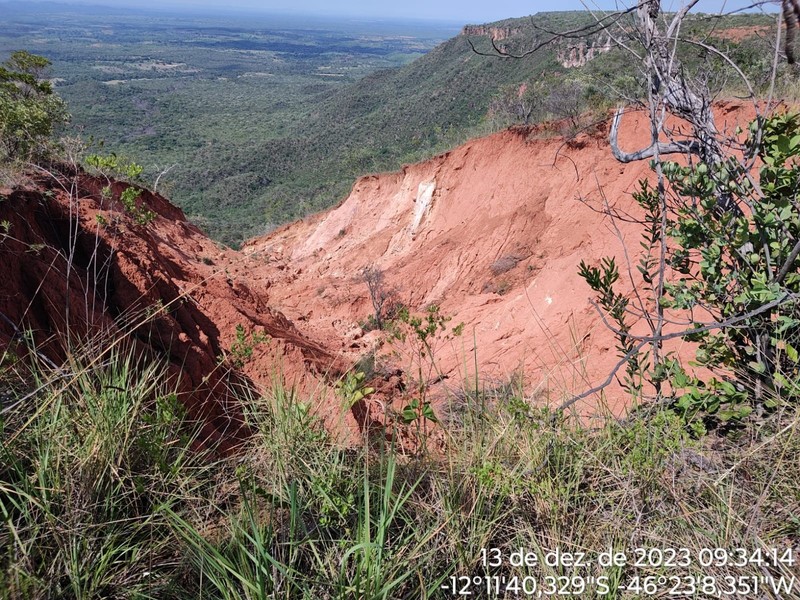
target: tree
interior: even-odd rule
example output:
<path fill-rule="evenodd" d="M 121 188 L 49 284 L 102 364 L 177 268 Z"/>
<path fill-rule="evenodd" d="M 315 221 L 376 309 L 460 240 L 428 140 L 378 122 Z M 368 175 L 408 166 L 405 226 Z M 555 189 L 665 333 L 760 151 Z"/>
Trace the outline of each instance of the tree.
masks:
<path fill-rule="evenodd" d="M 381 269 L 373 265 L 362 268 L 361 275 L 368 288 L 370 298 L 374 312 L 370 318 L 375 329 L 383 330 L 386 324 L 387 319 L 392 319 L 396 314 L 399 307 L 396 291 L 392 288 L 387 287 L 384 273 Z"/>
<path fill-rule="evenodd" d="M 553 86 L 545 101 L 545 105 L 549 113 L 557 118 L 567 120 L 571 129 L 573 132 L 578 130 L 580 118 L 587 108 L 585 87 L 580 81 L 569 79 L 560 82 Z"/>
<path fill-rule="evenodd" d="M 51 82 L 44 77 L 51 62 L 43 57 L 31 54 L 25 51 L 15 51 L 5 63 L 0 64 L 0 158 L 28 160 L 42 153 L 56 126 L 68 121 L 68 115 L 63 102 L 53 90 Z"/>
<path fill-rule="evenodd" d="M 596 16 L 594 23 L 568 32 L 546 32 L 553 35 L 520 56 L 558 40 L 603 31 L 638 64 L 646 83 L 645 97 L 632 102 L 650 116 L 650 142 L 637 150 L 624 151 L 617 142 L 620 123 L 631 104 L 619 106 L 612 118 L 609 137 L 612 153 L 622 163 L 650 159 L 655 183 L 644 181 L 634 197 L 642 210 L 642 252 L 636 265 L 625 264 L 632 281 L 638 271 L 639 280 L 632 294 L 620 289 L 620 266 L 609 257 L 597 265 L 580 264 L 580 274 L 596 293 L 594 303 L 619 342 L 620 362 L 605 382 L 563 404 L 563 408 L 602 389 L 617 377 L 617 371 L 625 366 L 624 382 L 634 394 L 643 395 L 646 389 L 656 401 L 666 403 L 700 434 L 707 426 L 740 420 L 753 411 L 763 412 L 779 401 L 800 399 L 800 277 L 797 260 L 800 253 L 800 170 L 796 167 L 800 153 L 800 118 L 795 116 L 768 116 L 740 65 L 704 37 L 682 37 L 698 0 L 686 0 L 675 13 L 664 13 L 659 0 L 642 0 L 624 10 Z M 682 62 L 690 49 L 720 63 L 738 76 L 757 114 L 746 140 L 724 134 L 716 126 L 708 74 Z M 714 373 L 702 379 L 688 374 L 676 356 L 663 351 L 665 342 L 678 337 L 697 343 L 697 361 Z M 785 47 L 790 60 L 799 3 L 783 1 L 783 18 L 789 28 Z M 782 19 L 778 17 L 772 56 L 773 81 L 778 68 Z M 645 323 L 650 332 L 645 335 L 632 335 L 636 322 Z M 683 136 L 675 137 L 670 122 L 682 122 Z M 605 210 L 613 219 L 621 216 L 606 206 Z M 752 173 L 759 161 L 763 164 L 755 178 Z M 681 162 L 669 162 L 674 155 L 681 156 Z M 504 51 L 493 45 L 496 55 Z"/>
<path fill-rule="evenodd" d="M 507 122 L 516 123 L 527 125 L 533 120 L 537 120 L 541 115 L 544 105 L 545 91 L 541 82 L 523 82 L 523 83 L 504 86 L 490 104 L 489 110 L 491 114 L 498 115 Z"/>
<path fill-rule="evenodd" d="M 767 117 L 761 111 L 752 88 L 739 67 L 725 54 L 702 41 L 689 41 L 731 64 L 747 87 L 758 114 L 745 141 L 726 138 L 715 125 L 711 96 L 703 78 L 690 78 L 677 56 L 681 24 L 698 1 L 689 1 L 675 15 L 662 16 L 659 1 L 649 0 L 636 6 L 636 26 L 648 87 L 647 109 L 651 119 L 651 144 L 634 152 L 621 151 L 617 138 L 624 107 L 615 111 L 609 138 L 614 155 L 621 163 L 649 158 L 657 179 L 654 186 L 644 181 L 634 197 L 644 212 L 643 254 L 639 262 L 640 288 L 631 296 L 618 290 L 619 271 L 613 260 L 605 259 L 598 268 L 581 263 L 580 274 L 597 294 L 596 301 L 616 335 L 628 386 L 641 395 L 645 381 L 652 384 L 656 399 L 665 402 L 699 434 L 711 426 L 728 426 L 754 412 L 761 414 L 782 402 L 799 400 L 800 278 L 796 264 L 800 250 L 800 212 L 797 159 L 800 155 L 800 117 L 788 115 Z M 676 356 L 663 353 L 663 343 L 677 337 L 697 343 L 696 361 L 713 374 L 702 378 L 688 374 Z M 666 124 L 668 114 L 688 124 L 692 133 L 683 139 L 671 139 Z M 643 319 L 651 329 L 648 336 L 631 335 L 632 320 Z M 666 309 L 677 309 L 684 319 L 667 318 Z M 665 155 L 684 155 L 685 162 L 668 162 Z M 693 314 L 710 315 L 710 319 L 695 321 Z M 757 179 L 752 169 L 760 162 Z M 667 326 L 679 330 L 664 333 Z"/>

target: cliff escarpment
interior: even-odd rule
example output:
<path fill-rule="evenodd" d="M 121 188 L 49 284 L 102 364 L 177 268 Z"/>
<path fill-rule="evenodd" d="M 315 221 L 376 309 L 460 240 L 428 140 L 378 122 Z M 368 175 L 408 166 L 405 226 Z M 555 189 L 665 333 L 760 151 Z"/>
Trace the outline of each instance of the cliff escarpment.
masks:
<path fill-rule="evenodd" d="M 367 266 L 383 272 L 386 287 L 413 311 L 422 312 L 433 303 L 453 324 L 464 323 L 462 336 L 448 340 L 436 350 L 441 375 L 454 390 L 467 379 L 498 385 L 516 373 L 530 397 L 556 404 L 605 380 L 618 360 L 614 338 L 589 300 L 592 292 L 578 274 L 580 260 L 594 265 L 604 256 L 614 256 L 624 273 L 627 264 L 635 272 L 641 229 L 628 218 L 610 219 L 608 211 L 635 216 L 637 210 L 631 196 L 641 179 L 653 176 L 646 161 L 624 165 L 612 158 L 605 126 L 569 141 L 544 129 L 516 128 L 471 141 L 443 155 L 393 173 L 361 177 L 341 205 L 250 242 L 244 251 L 261 262 L 279 265 L 274 298 L 290 319 L 300 322 L 309 335 L 352 355 L 371 353 L 390 364 L 396 361 L 396 344 L 385 345 L 381 335 L 366 332 L 355 323 L 366 321 L 373 310 L 362 272 Z M 624 119 L 619 142 L 626 150 L 648 146 L 649 125 L 645 114 L 631 112 Z M 733 103 L 718 108 L 718 124 L 727 131 L 746 126 L 751 116 L 743 106 Z M 620 411 L 627 396 L 613 385 L 601 400 Z M 601 396 L 595 396 L 582 403 L 583 412 L 592 413 Z"/>
<path fill-rule="evenodd" d="M 214 243 L 163 197 L 143 191 L 133 207 L 119 201 L 128 185 L 67 168 L 30 177 L 27 184 L 0 191 L 0 348 L 21 355 L 34 351 L 56 364 L 68 364 L 87 349 L 102 354 L 115 346 L 167 362 L 169 378 L 190 415 L 204 423 L 204 436 L 227 451 L 248 434 L 235 393 L 244 386 L 263 390 L 277 384 L 304 393 L 326 424 L 355 433 L 386 421 L 408 398 L 421 372 L 409 361 L 410 343 L 366 327 L 373 309 L 364 275 L 365 268 L 381 274 L 381 286 L 413 314 L 422 314 L 433 304 L 462 335 L 447 335 L 436 341 L 434 360 L 439 397 L 456 397 L 468 382 L 502 386 L 514 377 L 532 403 L 557 404 L 604 381 L 618 359 L 613 336 L 589 301 L 590 290 L 577 273 L 579 262 L 597 263 L 601 257 L 615 256 L 623 270 L 637 259 L 624 250 L 638 247 L 641 232 L 632 219 L 610 219 L 609 211 L 636 216 L 631 194 L 650 173 L 647 163 L 618 164 L 611 155 L 604 126 L 568 141 L 544 128 L 515 128 L 471 141 L 447 153 L 392 173 L 368 175 L 357 180 L 349 196 L 334 208 L 286 226 L 235 251 Z M 349 370 L 368 370 L 377 393 L 344 408 L 335 382 Z M 632 113 L 626 116 L 618 139 L 627 150 L 648 145 L 647 115 Z M 621 411 L 628 396 L 617 386 L 581 402 L 582 414 L 595 413 L 599 402 Z M 725 129 L 745 128 L 751 116 L 738 104 L 718 108 L 718 124 Z"/>

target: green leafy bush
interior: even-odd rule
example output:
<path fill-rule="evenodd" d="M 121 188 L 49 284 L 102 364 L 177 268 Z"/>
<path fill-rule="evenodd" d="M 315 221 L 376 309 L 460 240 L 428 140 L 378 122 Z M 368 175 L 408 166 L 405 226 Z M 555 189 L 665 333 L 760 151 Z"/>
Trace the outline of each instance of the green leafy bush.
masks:
<path fill-rule="evenodd" d="M 111 183 L 112 179 L 125 181 L 131 184 L 120 193 L 119 199 L 126 211 L 138 225 L 145 226 L 156 218 L 156 213 L 139 205 L 138 201 L 141 196 L 142 189 L 133 183 L 140 181 L 143 170 L 142 166 L 132 161 L 118 157 L 114 152 L 108 155 L 92 154 L 85 157 L 84 162 L 89 169 L 105 177 L 109 184 L 101 190 L 104 198 L 111 199 L 113 195 Z"/>
<path fill-rule="evenodd" d="M 670 161 L 660 165 L 669 188 L 663 204 L 658 189 L 643 182 L 634 197 L 645 212 L 647 255 L 637 267 L 644 283 L 652 287 L 656 279 L 663 278 L 663 291 L 653 296 L 658 309 L 676 309 L 688 315 L 706 314 L 712 317 L 692 324 L 678 336 L 697 344 L 696 363 L 713 373 L 707 377 L 690 376 L 675 356 L 669 355 L 651 361 L 642 351 L 645 343 L 655 342 L 659 349 L 665 337 L 650 340 L 630 335 L 628 296 L 617 289 L 619 274 L 614 260 L 604 259 L 598 268 L 582 264 L 579 273 L 597 294 L 598 302 L 614 321 L 620 355 L 628 357 L 628 383 L 639 391 L 646 379 L 696 433 L 702 434 L 707 428 L 735 424 L 754 412 L 764 415 L 783 402 L 796 403 L 800 395 L 798 379 L 800 338 L 800 275 L 796 266 L 800 248 L 800 204 L 797 199 L 800 183 L 800 116 L 786 113 L 752 125 L 747 146 L 761 161 L 757 182 L 745 162 L 732 158 L 711 167 L 705 164 L 684 166 Z M 667 239 L 665 259 L 668 270 L 660 271 L 650 250 L 659 243 L 658 230 L 663 217 Z M 721 210 L 722 199 L 733 200 L 741 209 Z"/>
<path fill-rule="evenodd" d="M 50 63 L 46 58 L 23 51 L 15 51 L 11 57 L 0 65 L 0 159 L 17 159 L 28 160 L 43 152 L 56 126 L 69 120 L 63 101 L 54 92 L 51 82 L 43 78 Z"/>
<path fill-rule="evenodd" d="M 108 178 L 111 177 L 131 182 L 138 181 L 143 171 L 143 167 L 135 162 L 119 157 L 113 152 L 107 155 L 93 154 L 86 156 L 85 161 L 86 165 Z"/>
<path fill-rule="evenodd" d="M 269 339 L 265 332 L 254 331 L 248 336 L 243 325 L 237 323 L 236 330 L 236 340 L 231 346 L 230 353 L 226 356 L 234 368 L 240 369 L 252 358 L 255 347 L 261 344 L 266 343 Z"/>
<path fill-rule="evenodd" d="M 143 226 L 148 224 L 155 219 L 156 215 L 153 211 L 138 206 L 136 201 L 141 197 L 141 191 L 133 186 L 124 189 L 120 195 L 120 200 L 123 204 L 127 212 L 131 214 L 137 224 Z"/>

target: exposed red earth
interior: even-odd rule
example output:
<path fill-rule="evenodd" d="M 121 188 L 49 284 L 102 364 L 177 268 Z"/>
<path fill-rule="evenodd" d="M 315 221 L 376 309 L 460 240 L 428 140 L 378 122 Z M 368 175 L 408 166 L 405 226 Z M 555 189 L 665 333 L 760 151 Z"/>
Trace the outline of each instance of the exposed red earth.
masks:
<path fill-rule="evenodd" d="M 618 359 L 612 336 L 588 301 L 592 293 L 577 273 L 580 260 L 595 264 L 602 256 L 615 256 L 625 265 L 623 246 L 638 249 L 639 229 L 621 221 L 617 231 L 600 209 L 605 201 L 623 211 L 635 211 L 630 194 L 650 172 L 647 163 L 619 164 L 611 156 L 605 127 L 591 134 L 582 134 L 570 143 L 546 130 L 514 129 L 471 141 L 453 151 L 396 172 L 362 177 L 338 206 L 249 242 L 240 252 L 222 248 L 185 220 L 183 213 L 160 196 L 144 192 L 139 205 L 157 213 L 153 221 L 139 226 L 116 200 L 126 184 L 113 184 L 113 201 L 102 196 L 105 180 L 78 172 L 39 176 L 17 190 L 0 190 L 0 222 L 9 221 L 8 235 L 0 234 L 0 351 L 18 339 L 20 330 L 32 329 L 38 350 L 59 361 L 70 351 L 54 341 L 70 331 L 71 340 L 100 344 L 122 332 L 143 353 L 168 358 L 171 375 L 190 414 L 205 421 L 205 436 L 227 451 L 247 433 L 229 388 L 243 381 L 268 388 L 279 379 L 300 393 L 331 427 L 354 433 L 384 421 L 388 406 L 401 407 L 404 381 L 410 390 L 419 370 L 410 359 L 410 343 L 390 342 L 379 332 L 365 333 L 359 325 L 372 311 L 361 269 L 372 265 L 384 271 L 386 283 L 414 313 L 436 303 L 453 326 L 464 322 L 463 334 L 435 342 L 438 408 L 475 378 L 491 387 L 518 375 L 531 402 L 557 404 L 605 379 Z M 336 379 L 369 353 L 375 353 L 378 377 L 370 384 L 379 391 L 347 412 L 332 387 Z M 267 336 L 242 363 L 240 376 L 221 360 L 236 343 L 236 326 Z M 633 113 L 624 117 L 619 144 L 630 151 L 648 144 L 649 124 L 644 114 Z M 576 406 L 580 414 L 594 414 L 600 401 L 619 414 L 625 406 L 625 393 L 615 384 Z M 718 108 L 719 129 L 745 128 L 754 114 L 747 106 L 729 103 Z"/>
<path fill-rule="evenodd" d="M 513 373 L 523 378 L 529 399 L 555 405 L 604 381 L 618 360 L 613 337 L 588 301 L 592 291 L 577 274 L 579 262 L 597 263 L 602 256 L 616 256 L 619 265 L 626 265 L 623 244 L 630 250 L 634 268 L 641 235 L 638 226 L 618 221 L 616 231 L 610 218 L 598 212 L 606 202 L 624 212 L 637 212 L 631 194 L 640 179 L 653 177 L 647 162 L 620 164 L 611 155 L 605 125 L 592 134 L 581 134 L 571 143 L 544 130 L 517 128 L 471 141 L 453 151 L 395 173 L 364 176 L 357 181 L 349 197 L 333 209 L 292 224 L 247 244 L 243 251 L 265 265 L 264 276 L 272 280 L 273 301 L 311 337 L 340 352 L 352 355 L 376 350 L 383 362 L 409 370 L 408 352 L 401 351 L 401 360 L 388 356 L 398 345 L 387 347 L 376 332 L 365 335 L 355 323 L 366 320 L 372 309 L 360 271 L 371 264 L 384 272 L 387 286 L 396 289 L 401 300 L 419 313 L 432 303 L 452 319 L 451 324 L 465 323 L 463 334 L 439 345 L 435 358 L 451 392 L 477 377 L 488 385 L 506 382 Z M 624 117 L 618 141 L 625 151 L 649 146 L 650 126 L 646 114 L 633 112 Z M 755 109 L 742 103 L 726 103 L 717 110 L 718 128 L 732 134 L 738 125 L 746 131 Z M 615 384 L 576 407 L 582 414 L 592 414 L 600 401 L 619 414 L 628 396 Z"/>
<path fill-rule="evenodd" d="M 220 247 L 185 220 L 184 213 L 159 196 L 144 192 L 138 205 L 157 214 L 150 223 L 138 226 L 117 200 L 127 184 L 113 183 L 113 201 L 100 193 L 107 181 L 81 173 L 68 172 L 42 176 L 21 189 L 0 191 L 0 222 L 8 221 L 8 233 L 0 241 L 0 352 L 13 342 L 18 350 L 22 331 L 32 331 L 36 350 L 58 362 L 79 356 L 88 344 L 97 349 L 88 356 L 97 357 L 114 338 L 144 354 L 169 360 L 169 374 L 189 415 L 204 422 L 203 435 L 225 453 L 246 435 L 240 408 L 232 399 L 230 389 L 249 380 L 266 384 L 279 377 L 306 394 L 327 387 L 321 383 L 329 372 L 337 374 L 344 368 L 336 356 L 303 335 L 282 314 L 271 307 L 268 281 L 262 287 L 251 287 L 247 275 L 253 266 L 248 258 Z M 254 345 L 254 358 L 245 362 L 241 376 L 220 360 L 236 341 L 236 325 L 243 326 L 248 337 L 254 331 L 266 333 L 268 341 Z"/>

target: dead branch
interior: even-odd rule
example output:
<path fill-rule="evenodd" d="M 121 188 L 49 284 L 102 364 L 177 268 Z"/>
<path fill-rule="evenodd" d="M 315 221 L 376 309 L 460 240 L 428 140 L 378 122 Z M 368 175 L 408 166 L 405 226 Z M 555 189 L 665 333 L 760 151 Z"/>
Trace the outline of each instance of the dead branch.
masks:
<path fill-rule="evenodd" d="M 648 159 L 657 155 L 684 154 L 693 154 L 700 155 L 701 151 L 701 147 L 697 141 L 673 142 L 667 143 L 655 141 L 649 146 L 634 152 L 625 152 L 620 149 L 618 142 L 618 134 L 620 122 L 625 109 L 621 107 L 615 111 L 609 135 L 609 141 L 613 155 L 618 162 L 627 163 Z"/>
<path fill-rule="evenodd" d="M 690 335 L 727 328 L 769 311 L 787 302 L 800 300 L 800 294 L 791 294 L 787 292 L 780 297 L 749 312 L 729 318 L 722 322 L 714 321 L 677 332 L 656 336 L 636 336 L 630 335 L 629 337 L 638 341 L 637 345 L 627 352 L 612 369 L 608 377 L 600 384 L 570 399 L 559 406 L 557 412 L 565 410 L 584 398 L 600 392 L 613 382 L 619 370 L 648 343 L 661 342 L 679 338 L 684 338 Z M 613 326 L 601 315 L 606 325 L 613 330 Z"/>

